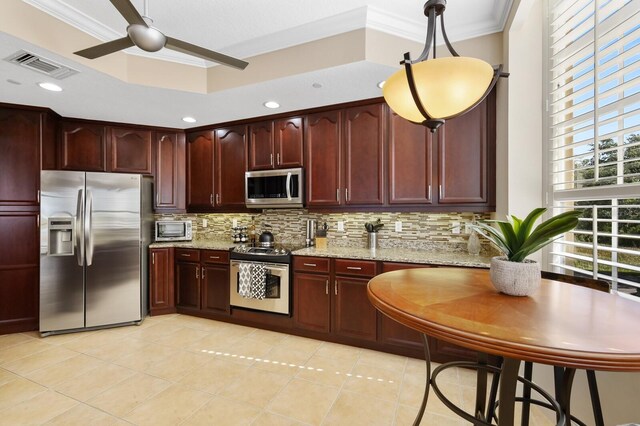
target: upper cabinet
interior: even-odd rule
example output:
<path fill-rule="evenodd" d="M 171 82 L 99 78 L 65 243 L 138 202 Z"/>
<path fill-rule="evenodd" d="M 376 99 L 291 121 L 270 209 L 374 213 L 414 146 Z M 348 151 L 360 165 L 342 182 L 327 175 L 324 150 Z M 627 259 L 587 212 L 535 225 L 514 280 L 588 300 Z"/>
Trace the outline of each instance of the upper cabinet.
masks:
<path fill-rule="evenodd" d="M 184 133 L 164 132 L 155 132 L 155 190 L 156 196 L 154 202 L 155 210 L 166 212 L 185 212 L 185 137 Z"/>
<path fill-rule="evenodd" d="M 107 172 L 108 170 L 107 156 L 108 148 L 107 130 L 105 126 L 101 125 L 67 121 L 62 121 L 60 129 L 58 145 L 59 153 L 58 163 L 61 170 L 77 170 Z"/>
<path fill-rule="evenodd" d="M 339 206 L 341 202 L 342 174 L 341 170 L 342 164 L 342 111 L 338 110 L 308 115 L 305 143 L 307 206 Z"/>
<path fill-rule="evenodd" d="M 191 133 L 188 133 L 186 137 L 187 143 L 187 211 L 210 211 L 214 206 L 214 175 L 213 146 L 214 132 L 209 130 Z"/>
<path fill-rule="evenodd" d="M 142 130 L 131 128 L 110 127 L 110 132 L 111 140 L 110 155 L 111 159 L 109 172 L 129 173 L 152 174 L 152 132 L 149 130 Z"/>
<path fill-rule="evenodd" d="M 261 170 L 279 168 L 286 168 L 303 167 L 303 137 L 304 133 L 302 116 L 290 118 L 253 123 L 249 126 L 249 170 Z"/>

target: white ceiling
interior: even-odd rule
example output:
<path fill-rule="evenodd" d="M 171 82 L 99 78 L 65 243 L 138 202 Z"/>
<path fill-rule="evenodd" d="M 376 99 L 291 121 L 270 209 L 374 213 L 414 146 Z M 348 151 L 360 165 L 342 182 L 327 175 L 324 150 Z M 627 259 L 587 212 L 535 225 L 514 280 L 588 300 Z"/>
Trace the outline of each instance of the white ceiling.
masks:
<path fill-rule="evenodd" d="M 214 123 L 379 96 L 382 91 L 375 85 L 396 70 L 392 67 L 363 61 L 207 94 L 201 94 L 149 87 L 127 83 L 4 32 L 0 30 L 0 58 L 5 58 L 21 48 L 79 70 L 79 74 L 58 82 L 65 90 L 58 93 L 44 91 L 35 85 L 46 78 L 41 74 L 0 60 L 0 102 L 47 106 L 64 116 L 183 128 L 195 126 L 180 121 L 186 114 L 196 117 L 199 125 Z M 218 1 L 204 0 L 149 0 L 148 14 L 154 21 L 153 25 L 168 35 L 243 59 L 361 28 L 371 28 L 408 39 L 423 42 L 426 31 L 426 19 L 423 14 L 423 2 L 414 0 L 267 0 Z M 101 40 L 106 41 L 124 36 L 127 23 L 108 0 L 22 0 L 27 3 Z M 459 40 L 502 31 L 511 0 L 449 0 L 445 14 L 447 31 L 452 41 Z M 201 67 L 217 65 L 165 49 L 152 55 L 132 47 L 127 53 L 153 57 Z M 278 110 L 267 110 L 261 103 L 272 99 L 278 101 L 282 107 Z M 134 5 L 143 14 L 144 0 L 133 0 Z M 313 88 L 312 83 L 320 83 L 322 88 Z M 398 51 L 398 61 L 403 52 Z"/>

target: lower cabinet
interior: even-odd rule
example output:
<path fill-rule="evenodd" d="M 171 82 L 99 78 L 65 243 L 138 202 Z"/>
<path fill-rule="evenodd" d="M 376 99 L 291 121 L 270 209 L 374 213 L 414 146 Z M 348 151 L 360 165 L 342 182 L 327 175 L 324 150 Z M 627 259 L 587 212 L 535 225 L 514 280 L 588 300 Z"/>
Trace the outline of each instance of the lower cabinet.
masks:
<path fill-rule="evenodd" d="M 330 333 L 331 305 L 331 298 L 329 294 L 330 278 L 328 274 L 317 274 L 301 273 L 295 272 L 293 288 L 294 299 L 293 303 L 294 309 L 294 322 L 297 328 L 326 333 Z"/>
<path fill-rule="evenodd" d="M 151 315 L 158 315 L 176 312 L 175 305 L 174 270 L 174 248 L 156 248 L 150 250 L 149 263 L 150 261 L 149 272 L 149 306 Z"/>

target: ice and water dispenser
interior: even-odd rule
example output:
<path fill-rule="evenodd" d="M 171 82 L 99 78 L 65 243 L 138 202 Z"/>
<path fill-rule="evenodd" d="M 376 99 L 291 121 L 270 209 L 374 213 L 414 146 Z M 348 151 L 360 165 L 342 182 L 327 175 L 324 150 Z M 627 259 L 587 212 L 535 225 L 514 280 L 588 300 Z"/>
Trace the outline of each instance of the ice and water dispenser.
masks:
<path fill-rule="evenodd" d="M 49 250 L 48 255 L 53 256 L 70 256 L 74 255 L 74 217 L 51 217 L 49 220 L 49 239 L 48 244 Z"/>

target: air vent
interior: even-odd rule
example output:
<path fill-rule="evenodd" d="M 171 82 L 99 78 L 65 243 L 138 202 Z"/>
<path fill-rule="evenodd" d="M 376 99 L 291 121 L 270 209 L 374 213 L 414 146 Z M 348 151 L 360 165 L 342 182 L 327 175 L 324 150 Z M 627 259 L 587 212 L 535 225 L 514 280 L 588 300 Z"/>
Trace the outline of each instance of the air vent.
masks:
<path fill-rule="evenodd" d="M 23 50 L 21 50 L 4 59 L 7 61 L 32 70 L 42 73 L 59 80 L 66 78 L 79 72 L 78 71 L 60 64 L 53 61 L 33 54 Z"/>

